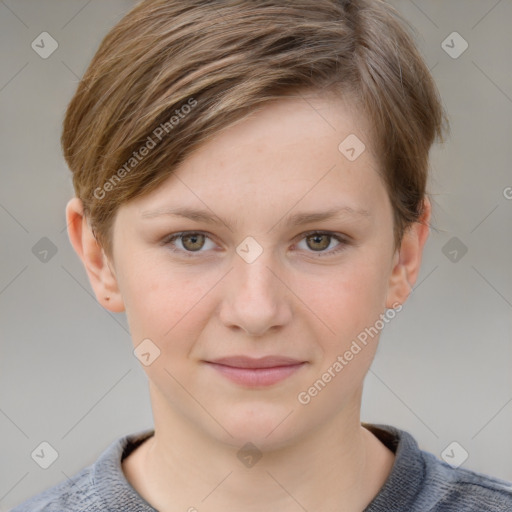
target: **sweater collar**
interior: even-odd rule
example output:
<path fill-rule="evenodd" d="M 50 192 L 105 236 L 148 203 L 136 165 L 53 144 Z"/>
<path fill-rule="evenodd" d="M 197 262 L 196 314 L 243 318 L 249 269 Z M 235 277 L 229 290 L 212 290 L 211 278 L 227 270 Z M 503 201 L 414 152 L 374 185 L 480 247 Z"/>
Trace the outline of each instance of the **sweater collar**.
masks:
<path fill-rule="evenodd" d="M 102 510 L 107 510 L 111 512 L 125 512 L 129 510 L 135 512 L 159 512 L 150 505 L 142 497 L 131 485 L 126 478 L 121 465 L 122 459 L 148 438 L 154 434 L 154 429 L 139 431 L 121 438 L 112 443 L 99 457 L 94 466 L 93 477 L 93 488 L 97 490 L 96 496 Z M 104 498 L 108 496 L 108 502 Z"/>
<path fill-rule="evenodd" d="M 391 471 L 379 492 L 363 512 L 389 512 L 390 503 L 397 510 L 411 510 L 426 474 L 425 465 L 417 443 L 409 433 L 389 425 L 361 423 L 395 454 L 395 460 Z M 131 485 L 126 478 L 123 472 L 121 463 L 122 459 L 148 438 L 154 434 L 154 429 L 139 431 L 121 438 L 112 443 L 99 457 L 94 466 L 92 476 L 98 502 L 103 508 L 112 512 L 125 512 L 128 506 L 131 511 L 144 512 L 159 512 L 145 501 Z M 108 504 L 104 497 L 110 497 Z"/>
<path fill-rule="evenodd" d="M 413 505 L 425 479 L 426 473 L 425 463 L 418 445 L 410 433 L 389 425 L 361 423 L 392 451 L 395 453 L 395 460 L 391 471 L 379 492 L 363 512 L 389 512 L 391 506 L 396 510 L 413 510 Z"/>

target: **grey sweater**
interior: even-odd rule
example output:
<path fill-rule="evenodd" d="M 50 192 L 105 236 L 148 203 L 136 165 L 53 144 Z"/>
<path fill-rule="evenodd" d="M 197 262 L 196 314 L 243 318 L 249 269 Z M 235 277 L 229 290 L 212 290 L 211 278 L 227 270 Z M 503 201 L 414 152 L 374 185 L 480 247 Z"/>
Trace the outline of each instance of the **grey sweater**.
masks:
<path fill-rule="evenodd" d="M 362 423 L 396 454 L 394 465 L 383 487 L 363 512 L 512 512 L 512 483 L 466 469 L 452 467 L 428 452 L 420 450 L 414 438 L 407 432 L 388 425 L 375 425 Z M 100 455 L 96 462 L 75 474 L 70 481 L 66 480 L 36 495 L 10 511 L 13 512 L 156 512 L 154 508 L 147 503 L 127 481 L 122 470 L 120 461 L 143 441 L 153 434 L 154 430 L 146 430 L 117 439 Z"/>

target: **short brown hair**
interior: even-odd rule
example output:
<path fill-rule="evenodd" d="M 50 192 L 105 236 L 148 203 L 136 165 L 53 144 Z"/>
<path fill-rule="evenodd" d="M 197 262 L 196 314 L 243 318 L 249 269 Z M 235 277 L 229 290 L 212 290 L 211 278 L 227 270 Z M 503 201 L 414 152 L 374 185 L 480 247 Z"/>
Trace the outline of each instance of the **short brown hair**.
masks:
<path fill-rule="evenodd" d="M 356 102 L 371 127 L 374 153 L 379 157 L 384 182 L 393 207 L 395 247 L 399 247 L 405 228 L 418 220 L 423 210 L 429 166 L 429 149 L 437 137 L 442 142 L 444 129 L 448 124 L 435 83 L 408 30 L 408 24 L 393 7 L 381 0 L 186 0 L 143 0 L 128 12 L 106 35 L 79 84 L 66 112 L 61 141 L 65 158 L 72 173 L 76 196 L 83 201 L 85 213 L 96 237 L 108 256 L 112 255 L 112 224 L 119 206 L 158 187 L 193 150 L 267 101 L 306 90 L 332 92 Z"/>

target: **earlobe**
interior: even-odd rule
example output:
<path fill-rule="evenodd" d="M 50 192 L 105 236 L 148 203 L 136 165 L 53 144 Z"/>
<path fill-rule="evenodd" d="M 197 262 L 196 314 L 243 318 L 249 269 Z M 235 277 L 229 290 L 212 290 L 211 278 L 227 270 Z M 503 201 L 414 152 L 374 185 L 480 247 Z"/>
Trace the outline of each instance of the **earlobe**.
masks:
<path fill-rule="evenodd" d="M 419 220 L 408 228 L 404 234 L 400 249 L 395 252 L 393 266 L 388 285 L 388 294 L 386 300 L 386 308 L 392 308 L 398 304 L 404 304 L 411 293 L 420 271 L 423 249 L 429 234 L 429 225 L 431 214 L 431 205 L 429 200 L 425 197 L 424 204 L 424 210 L 422 215 Z"/>
<path fill-rule="evenodd" d="M 89 280 L 97 298 L 101 305 L 110 311 L 115 312 L 121 312 L 125 310 L 124 304 L 121 296 L 116 277 L 112 269 L 108 259 L 95 237 L 84 213 L 82 200 L 74 196 L 68 203 L 66 207 L 66 215 L 68 234 L 71 243 L 75 251 L 80 258 L 86 270 Z"/>

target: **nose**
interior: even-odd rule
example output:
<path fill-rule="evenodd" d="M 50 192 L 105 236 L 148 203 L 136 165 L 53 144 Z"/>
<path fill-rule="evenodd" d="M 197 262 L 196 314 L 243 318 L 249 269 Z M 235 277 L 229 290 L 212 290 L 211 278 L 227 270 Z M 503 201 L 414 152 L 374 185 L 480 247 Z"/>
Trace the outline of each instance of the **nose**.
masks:
<path fill-rule="evenodd" d="M 290 302 L 292 295 L 286 285 L 281 268 L 272 257 L 271 251 L 264 251 L 254 262 L 248 263 L 236 255 L 233 262 L 234 268 L 228 275 L 224 283 L 223 298 L 220 310 L 220 318 L 224 325 L 233 330 L 241 330 L 252 336 L 259 337 L 272 330 L 276 330 L 289 323 L 292 317 L 292 306 Z"/>

